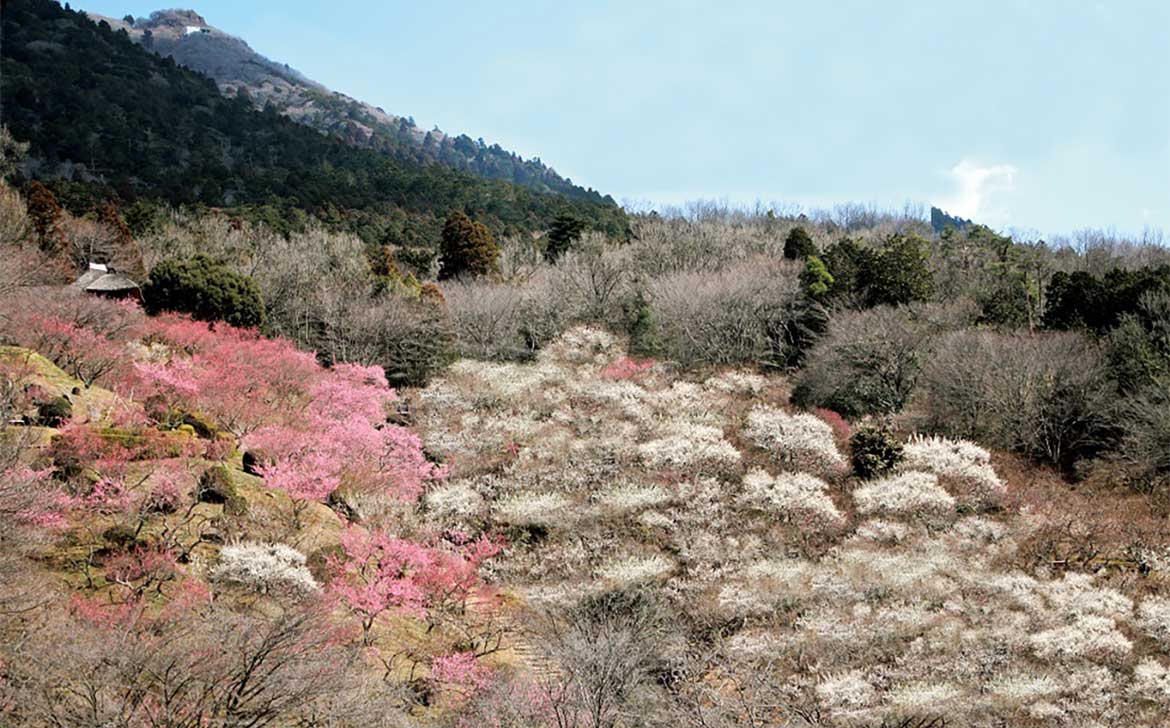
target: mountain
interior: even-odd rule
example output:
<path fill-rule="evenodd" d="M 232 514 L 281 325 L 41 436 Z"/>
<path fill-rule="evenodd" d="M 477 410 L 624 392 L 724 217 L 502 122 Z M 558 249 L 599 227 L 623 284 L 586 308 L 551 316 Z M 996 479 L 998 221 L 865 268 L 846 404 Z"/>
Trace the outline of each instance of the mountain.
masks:
<path fill-rule="evenodd" d="M 561 213 L 584 217 L 592 227 L 618 234 L 625 229 L 625 215 L 615 203 L 599 196 L 570 198 L 499 180 L 488 180 L 444 166 L 413 163 L 370 149 L 355 147 L 291 120 L 270 108 L 258 112 L 245 96 L 225 97 L 212 79 L 148 51 L 123 32 L 49 0 L 11 0 L 4 5 L 0 68 L 3 79 L 1 120 L 16 138 L 31 143 L 24 176 L 51 179 L 72 207 L 108 198 L 130 201 L 143 197 L 178 204 L 262 208 L 287 221 L 307 212 L 359 233 L 367 240 L 419 242 L 435 240 L 443 219 L 454 209 L 464 210 L 499 232 L 540 231 Z"/>
<path fill-rule="evenodd" d="M 209 25 L 204 18 L 192 10 L 159 10 L 144 18 L 91 16 L 105 21 L 115 30 L 125 30 L 130 37 L 156 53 L 213 78 L 224 95 L 246 97 L 258 110 L 271 106 L 290 119 L 337 137 L 352 145 L 386 152 L 405 162 L 444 165 L 490 179 L 500 179 L 544 191 L 556 192 L 579 199 L 600 200 L 598 192 L 582 188 L 563 178 L 537 158 L 527 160 L 496 145 L 462 135 L 450 136 L 435 128 L 429 132 L 417 127 L 411 117 L 398 116 L 325 87 L 285 64 L 275 62 L 254 51 L 246 41 Z"/>
<path fill-rule="evenodd" d="M 930 210 L 930 223 L 933 231 L 940 234 L 949 227 L 961 232 L 974 225 L 973 221 L 956 216 L 951 215 L 939 208 L 932 206 Z"/>

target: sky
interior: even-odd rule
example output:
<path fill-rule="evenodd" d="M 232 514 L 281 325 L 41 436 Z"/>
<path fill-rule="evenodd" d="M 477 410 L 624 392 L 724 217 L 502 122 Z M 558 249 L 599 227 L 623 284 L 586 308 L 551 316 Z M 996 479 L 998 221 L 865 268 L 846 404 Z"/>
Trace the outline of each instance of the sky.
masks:
<path fill-rule="evenodd" d="M 1133 236 L 1148 228 L 1170 229 L 1170 3 L 1163 0 L 953 0 L 641 2 L 637 0 L 359 2 L 355 0 L 189 0 L 208 23 L 245 39 L 257 52 L 290 65 L 329 87 L 414 120 L 421 126 L 482 138 L 528 157 L 538 156 L 563 175 L 622 200 L 663 206 L 701 198 L 745 205 L 760 201 L 808 209 L 855 201 L 900 209 L 906 202 L 937 206 L 1003 230 L 1029 230 L 1051 235 L 1093 226 Z M 148 0 L 86 0 L 73 6 L 107 15 L 145 15 L 161 6 Z"/>

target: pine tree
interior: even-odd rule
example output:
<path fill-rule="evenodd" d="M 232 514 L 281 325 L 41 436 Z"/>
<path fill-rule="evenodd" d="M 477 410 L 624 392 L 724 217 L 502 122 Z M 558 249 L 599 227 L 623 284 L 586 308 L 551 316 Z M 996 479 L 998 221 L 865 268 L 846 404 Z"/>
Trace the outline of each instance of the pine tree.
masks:
<path fill-rule="evenodd" d="M 565 252 L 569 249 L 572 244 L 582 236 L 586 226 L 584 221 L 572 215 L 562 214 L 557 217 L 551 225 L 547 237 L 547 243 L 544 255 L 547 261 L 554 262 Z"/>
<path fill-rule="evenodd" d="M 785 258 L 795 260 L 801 260 L 817 254 L 817 249 L 812 239 L 803 227 L 797 226 L 790 231 L 786 239 L 783 254 Z"/>

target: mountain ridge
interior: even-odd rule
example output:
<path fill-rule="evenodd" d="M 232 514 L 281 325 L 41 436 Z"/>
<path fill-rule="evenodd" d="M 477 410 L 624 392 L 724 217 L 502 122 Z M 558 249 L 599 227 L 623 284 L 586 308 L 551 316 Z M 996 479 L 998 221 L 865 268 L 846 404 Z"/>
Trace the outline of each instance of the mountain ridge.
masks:
<path fill-rule="evenodd" d="M 325 86 L 288 65 L 270 59 L 251 48 L 246 40 L 213 26 L 194 9 L 157 10 L 144 18 L 116 18 L 90 13 L 95 20 L 104 20 L 115 30 L 125 30 L 131 39 L 156 53 L 213 78 L 224 95 L 243 96 L 259 110 L 271 106 L 288 118 L 339 138 L 351 145 L 385 152 L 402 161 L 426 164 L 440 164 L 489 179 L 498 179 L 578 199 L 613 201 L 610 197 L 572 183 L 536 157 L 527 158 L 466 134 L 450 135 L 436 127 L 428 132 L 415 125 L 411 117 L 398 115 Z"/>

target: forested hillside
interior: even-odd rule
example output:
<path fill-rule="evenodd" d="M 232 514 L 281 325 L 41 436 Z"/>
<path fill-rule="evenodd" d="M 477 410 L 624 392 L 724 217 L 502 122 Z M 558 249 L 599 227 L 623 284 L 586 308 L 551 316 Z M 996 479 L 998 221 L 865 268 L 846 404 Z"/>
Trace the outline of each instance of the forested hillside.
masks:
<path fill-rule="evenodd" d="M 382 151 L 403 162 L 413 164 L 440 164 L 489 179 L 499 179 L 585 201 L 604 202 L 601 193 L 572 184 L 539 159 L 526 159 L 497 145 L 463 134 L 449 135 L 436 128 L 429 131 L 418 127 L 410 116 L 393 114 L 322 86 L 287 66 L 257 54 L 245 41 L 208 25 L 200 15 L 190 10 L 159 10 L 144 18 L 105 19 L 116 30 L 122 29 L 149 50 L 214 78 L 225 95 L 245 97 L 259 110 L 270 106 L 289 118 L 358 146 Z"/>
<path fill-rule="evenodd" d="M 332 220 L 368 239 L 436 237 L 438 225 L 451 209 L 462 209 L 499 231 L 542 230 L 557 214 L 570 212 L 611 233 L 622 232 L 625 215 L 611 202 L 574 200 L 499 181 L 488 181 L 441 166 L 404 163 L 372 150 L 357 149 L 270 112 L 256 112 L 245 99 L 223 97 L 213 81 L 148 52 L 121 33 L 47 0 L 17 0 L 5 4 L 3 20 L 3 120 L 16 138 L 31 143 L 27 171 L 30 176 L 69 181 L 60 195 L 78 209 L 95 199 L 157 198 L 171 203 L 229 207 L 266 206 L 269 217 L 288 217 L 292 208 Z"/>

